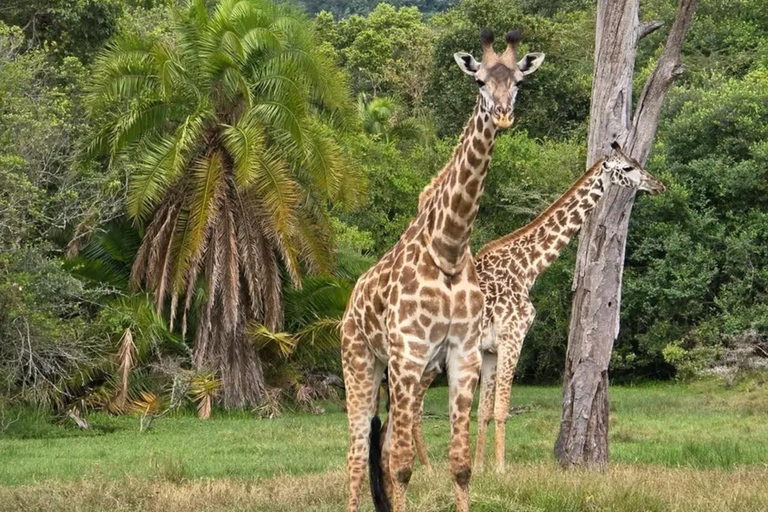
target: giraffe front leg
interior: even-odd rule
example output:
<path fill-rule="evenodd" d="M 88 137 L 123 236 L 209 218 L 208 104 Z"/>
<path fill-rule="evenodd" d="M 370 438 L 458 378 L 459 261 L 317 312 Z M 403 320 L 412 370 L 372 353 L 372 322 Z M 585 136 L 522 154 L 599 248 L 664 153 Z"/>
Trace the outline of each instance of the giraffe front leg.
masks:
<path fill-rule="evenodd" d="M 390 359 L 389 370 L 390 398 L 389 429 L 388 436 L 389 474 L 392 489 L 393 507 L 393 512 L 406 512 L 406 491 L 412 474 L 414 459 L 413 428 L 414 422 L 414 411 L 416 407 L 416 396 L 418 391 L 420 379 L 425 365 L 406 359 L 394 356 Z"/>
<path fill-rule="evenodd" d="M 349 483 L 348 512 L 357 512 L 360 505 L 360 495 L 369 455 L 369 438 L 371 430 L 371 421 L 375 413 L 378 389 L 382 378 L 384 365 L 377 361 L 363 340 L 351 331 L 344 330 L 342 336 L 342 356 L 346 394 L 349 434 L 349 443 L 347 464 Z"/>
<path fill-rule="evenodd" d="M 485 441 L 488 427 L 492 418 L 494 393 L 495 389 L 497 359 L 497 355 L 489 352 L 482 353 L 482 361 L 480 383 L 480 394 L 478 408 L 478 429 L 476 449 L 474 465 L 475 469 L 479 470 L 483 468 L 484 460 Z"/>
<path fill-rule="evenodd" d="M 415 404 L 414 417 L 414 423 L 413 436 L 417 454 L 422 465 L 429 471 L 431 471 L 431 467 L 426 446 L 423 435 L 423 404 L 425 395 L 438 373 L 437 371 L 424 372 L 420 383 L 419 390 Z"/>
<path fill-rule="evenodd" d="M 498 366 L 496 382 L 496 393 L 494 406 L 496 469 L 500 473 L 505 472 L 505 428 L 507 419 L 509 415 L 510 396 L 512 383 L 524 338 L 533 319 L 533 312 L 529 317 L 523 317 L 523 321 L 510 323 L 503 333 L 499 336 L 498 347 Z"/>
<path fill-rule="evenodd" d="M 462 347 L 449 351 L 447 362 L 449 385 L 449 413 L 451 424 L 451 442 L 449 454 L 451 472 L 456 494 L 456 512 L 469 512 L 469 483 L 471 476 L 471 461 L 469 427 L 472 402 L 477 383 L 481 360 L 480 352 L 472 341 L 462 340 L 462 344 L 468 344 L 472 347 L 468 350 Z"/>

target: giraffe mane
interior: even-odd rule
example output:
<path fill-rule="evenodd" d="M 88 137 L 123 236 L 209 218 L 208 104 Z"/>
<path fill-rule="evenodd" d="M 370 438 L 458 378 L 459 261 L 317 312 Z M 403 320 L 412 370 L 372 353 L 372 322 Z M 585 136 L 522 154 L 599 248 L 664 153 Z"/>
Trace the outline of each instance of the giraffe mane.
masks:
<path fill-rule="evenodd" d="M 598 168 L 606 159 L 602 158 L 592 166 L 564 193 L 542 213 L 538 215 L 535 219 L 526 225 L 512 232 L 486 244 L 476 254 L 476 259 L 505 246 L 536 228 L 542 222 L 551 214 L 559 209 L 573 192 L 581 187 L 588 179 L 594 175 Z"/>

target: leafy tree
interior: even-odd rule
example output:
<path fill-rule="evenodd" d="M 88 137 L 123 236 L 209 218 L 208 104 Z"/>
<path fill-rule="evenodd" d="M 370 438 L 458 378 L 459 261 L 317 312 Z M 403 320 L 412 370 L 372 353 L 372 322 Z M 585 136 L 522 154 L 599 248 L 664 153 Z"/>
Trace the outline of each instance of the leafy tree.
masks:
<path fill-rule="evenodd" d="M 114 41 L 96 62 L 89 107 L 94 117 L 103 119 L 92 150 L 109 154 L 112 166 L 125 166 L 129 173 L 127 204 L 129 216 L 147 227 L 133 267 L 132 280 L 135 286 L 142 282 L 154 293 L 159 311 L 169 302 L 171 326 L 182 309 L 182 333 L 187 329 L 187 313 L 193 310 L 198 292 L 206 297 L 196 314 L 195 364 L 221 374 L 224 405 L 232 407 L 256 403 L 264 387 L 264 374 L 259 357 L 244 335 L 245 322 L 254 319 L 274 331 L 282 325 L 281 262 L 297 287 L 304 269 L 323 272 L 332 267 L 333 243 L 326 203 L 352 204 L 361 188 L 359 179 L 344 162 L 330 126 L 343 127 L 350 115 L 344 77 L 317 47 L 305 19 L 289 7 L 264 0 L 225 0 L 210 14 L 202 0 L 192 0 L 184 10 L 173 9 L 172 37 L 147 40 L 125 35 Z"/>
<path fill-rule="evenodd" d="M 431 135 L 430 127 L 413 117 L 404 117 L 402 113 L 404 109 L 395 101 L 386 97 L 378 97 L 366 102 L 365 95 L 361 94 L 358 97 L 358 111 L 364 131 L 375 138 L 381 138 L 386 142 L 397 140 L 404 142 L 414 142 L 427 143 Z"/>
<path fill-rule="evenodd" d="M 368 184 L 368 192 L 365 204 L 354 212 L 338 215 L 344 222 L 369 235 L 373 239 L 372 252 L 374 256 L 381 256 L 394 245 L 415 215 L 418 203 L 418 196 L 431 177 L 439 171 L 449 158 L 452 144 L 439 142 L 435 147 L 415 145 L 404 147 L 395 140 L 388 143 L 377 141 L 365 134 L 346 137 L 343 144 L 352 158 L 360 163 L 362 172 L 365 176 Z"/>
<path fill-rule="evenodd" d="M 398 97 L 412 108 L 421 108 L 423 95 L 428 83 L 432 61 L 433 33 L 422 20 L 422 15 L 416 7 L 403 7 L 398 9 L 387 3 L 380 3 L 367 17 L 353 16 L 339 22 L 335 28 L 330 27 L 328 13 L 323 14 L 318 20 L 325 40 L 334 45 L 343 58 L 345 65 L 352 76 L 355 89 L 360 92 Z"/>
<path fill-rule="evenodd" d="M 118 21 L 123 12 L 125 0 L 7 0 L 0 10 L 0 19 L 8 24 L 21 27 L 32 46 L 47 41 L 56 43 L 64 56 L 75 56 L 83 62 L 89 61 L 97 50 L 116 32 Z"/>
<path fill-rule="evenodd" d="M 678 90 L 672 99 L 672 114 L 660 128 L 661 144 L 648 169 L 658 169 L 670 186 L 668 191 L 656 200 L 638 207 L 628 250 L 628 274 L 625 281 L 627 308 L 623 316 L 624 330 L 619 345 L 618 364 L 634 353 L 632 364 L 622 369 L 636 376 L 668 377 L 675 369 L 664 361 L 663 351 L 669 346 L 691 352 L 708 347 L 728 345 L 735 337 L 750 333 L 759 338 L 768 336 L 768 284 L 766 242 L 768 218 L 765 202 L 768 162 L 765 140 L 768 135 L 768 71 L 759 67 L 743 77 L 722 80 L 709 89 Z"/>
<path fill-rule="evenodd" d="M 380 4 L 380 0 L 299 0 L 302 5 L 311 13 L 318 13 L 322 11 L 331 12 L 335 17 L 342 18 L 352 15 L 359 15 L 366 16 Z M 442 11 L 456 3 L 456 0 L 388 0 L 388 3 L 394 6 L 412 6 L 417 8 L 424 13 L 433 13 Z"/>

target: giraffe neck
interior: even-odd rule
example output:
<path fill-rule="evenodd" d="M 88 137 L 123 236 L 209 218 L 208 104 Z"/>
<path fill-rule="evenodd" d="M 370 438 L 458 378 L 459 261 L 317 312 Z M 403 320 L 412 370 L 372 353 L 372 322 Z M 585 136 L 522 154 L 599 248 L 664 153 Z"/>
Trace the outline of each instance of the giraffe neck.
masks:
<path fill-rule="evenodd" d="M 477 212 L 479 200 L 483 193 L 486 174 L 491 157 L 496 129 L 492 122 L 490 115 L 481 108 L 479 100 L 449 163 L 425 190 L 420 198 L 420 213 L 426 216 L 424 236 L 428 251 L 439 268 L 447 274 L 454 274 L 461 270 L 466 262 L 469 251 L 469 239 Z"/>
<path fill-rule="evenodd" d="M 554 203 L 528 225 L 506 236 L 483 247 L 477 254 L 478 259 L 492 253 L 500 256 L 506 265 L 520 275 L 530 289 L 537 277 L 555 261 L 563 249 L 580 229 L 589 214 L 593 209 L 604 192 L 602 160 L 594 165 Z"/>

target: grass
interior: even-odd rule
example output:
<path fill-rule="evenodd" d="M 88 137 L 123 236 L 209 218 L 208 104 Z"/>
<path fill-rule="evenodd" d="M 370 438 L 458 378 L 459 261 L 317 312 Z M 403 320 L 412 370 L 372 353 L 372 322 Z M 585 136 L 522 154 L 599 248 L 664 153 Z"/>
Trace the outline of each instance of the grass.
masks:
<path fill-rule="evenodd" d="M 138 433 L 138 417 L 89 416 L 93 429 L 82 433 L 69 426 L 50 425 L 42 418 L 15 424 L 0 442 L 0 510 L 73 511 L 206 510 L 215 511 L 343 510 L 345 486 L 346 416 L 330 406 L 324 415 L 290 414 L 270 420 L 256 420 L 245 414 L 219 414 L 205 422 L 184 414 L 161 419 L 149 433 Z M 768 510 L 768 389 L 756 386 L 728 390 L 707 382 L 690 385 L 646 385 L 611 389 L 611 469 L 605 474 L 559 471 L 551 454 L 560 414 L 559 388 L 516 386 L 513 395 L 514 413 L 507 425 L 507 475 L 483 473 L 472 479 L 473 511 L 565 511 Z M 448 442 L 447 389 L 431 390 L 425 408 L 425 434 L 435 468 L 430 476 L 417 466 L 409 499 L 412 511 L 451 511 L 452 492 L 445 465 Z"/>

